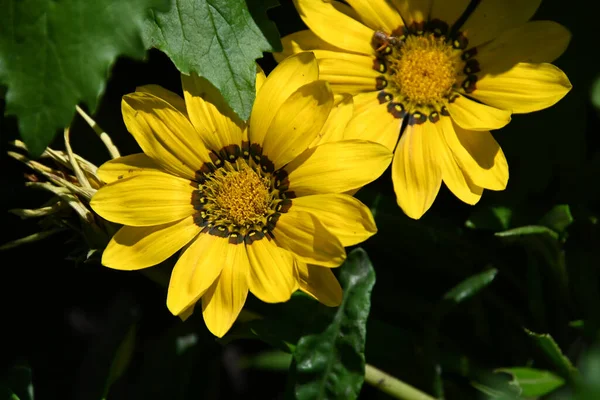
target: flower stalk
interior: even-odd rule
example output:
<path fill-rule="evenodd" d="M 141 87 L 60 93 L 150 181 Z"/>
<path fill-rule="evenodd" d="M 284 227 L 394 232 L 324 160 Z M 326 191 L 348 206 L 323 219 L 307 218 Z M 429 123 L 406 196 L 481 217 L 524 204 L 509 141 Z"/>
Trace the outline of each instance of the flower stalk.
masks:
<path fill-rule="evenodd" d="M 366 364 L 365 369 L 365 382 L 397 399 L 406 400 L 436 400 L 435 398 L 404 382 L 384 372 L 369 364 Z"/>

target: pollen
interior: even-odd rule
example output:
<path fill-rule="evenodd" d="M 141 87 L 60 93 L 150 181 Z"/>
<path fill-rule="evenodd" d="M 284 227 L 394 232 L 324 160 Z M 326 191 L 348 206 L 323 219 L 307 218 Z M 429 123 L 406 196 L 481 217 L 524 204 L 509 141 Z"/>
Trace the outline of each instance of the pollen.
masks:
<path fill-rule="evenodd" d="M 220 210 L 221 215 L 230 220 L 237 225 L 242 226 L 254 222 L 264 216 L 269 208 L 271 200 L 271 193 L 268 179 L 260 176 L 252 168 L 246 167 L 236 171 L 228 171 L 214 176 L 212 181 L 214 201 L 215 204 Z"/>
<path fill-rule="evenodd" d="M 455 84 L 460 61 L 459 53 L 449 45 L 443 37 L 438 38 L 429 33 L 422 36 L 409 35 L 398 47 L 396 51 L 388 58 L 393 82 L 400 94 L 415 104 L 426 105 L 443 103 L 449 96 Z"/>

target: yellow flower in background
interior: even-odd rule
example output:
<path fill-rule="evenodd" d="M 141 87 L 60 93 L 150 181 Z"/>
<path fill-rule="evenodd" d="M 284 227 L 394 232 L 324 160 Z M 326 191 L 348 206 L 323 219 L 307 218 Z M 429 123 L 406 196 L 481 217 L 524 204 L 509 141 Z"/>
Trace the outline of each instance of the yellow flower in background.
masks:
<path fill-rule="evenodd" d="M 327 305 L 336 306 L 341 300 L 341 287 L 329 268 L 341 265 L 346 256 L 344 247 L 360 243 L 377 232 L 370 210 L 356 199 L 343 193 L 360 187 L 377 178 L 391 162 L 392 153 L 384 146 L 359 140 L 321 143 L 323 139 L 339 137 L 353 112 L 350 96 L 334 96 L 328 83 L 318 79 L 318 65 L 312 53 L 302 53 L 283 62 L 266 78 L 261 70 L 257 75 L 257 95 L 248 125 L 241 121 L 227 107 L 214 87 L 201 78 L 182 76 L 184 99 L 158 86 L 145 86 L 123 97 L 122 110 L 125 124 L 144 152 L 112 160 L 100 167 L 98 174 L 107 184 L 96 193 L 91 202 L 92 208 L 104 218 L 124 225 L 112 239 L 103 254 L 102 263 L 108 267 L 124 270 L 137 270 L 158 264 L 183 248 L 170 278 L 167 305 L 171 312 L 184 318 L 192 312 L 195 303 L 201 299 L 203 317 L 210 331 L 220 338 L 229 330 L 244 304 L 249 290 L 264 302 L 284 302 L 299 288 Z"/>
<path fill-rule="evenodd" d="M 504 190 L 508 181 L 508 166 L 503 152 L 489 131 L 506 126 L 513 113 L 528 113 L 552 106 L 572 88 L 564 72 L 549 63 L 564 52 L 570 39 L 570 33 L 559 24 L 548 21 L 529 21 L 542 0 L 482 0 L 471 13 L 465 14 L 471 0 L 347 0 L 350 6 L 336 1 L 294 0 L 297 10 L 310 30 L 298 32 L 283 38 L 284 52 L 275 55 L 278 61 L 292 54 L 307 50 L 313 51 L 319 62 L 320 78 L 329 81 L 335 93 L 348 93 L 354 96 L 355 114 L 344 134 L 344 138 L 358 138 L 380 142 L 395 152 L 392 168 L 392 176 L 398 204 L 408 216 L 418 219 L 429 209 L 436 197 L 442 182 L 461 200 L 470 204 L 478 203 L 484 189 Z"/>

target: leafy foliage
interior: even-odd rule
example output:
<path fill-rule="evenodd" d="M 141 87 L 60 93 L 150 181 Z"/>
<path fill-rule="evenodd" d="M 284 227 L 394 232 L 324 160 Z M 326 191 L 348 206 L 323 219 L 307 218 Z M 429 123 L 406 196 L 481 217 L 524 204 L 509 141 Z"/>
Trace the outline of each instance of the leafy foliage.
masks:
<path fill-rule="evenodd" d="M 99 96 L 103 93 L 111 66 L 120 54 L 142 59 L 145 53 L 142 35 L 145 14 L 149 7 L 164 7 L 163 0 L 102 0 L 87 2 L 72 0 L 60 2 L 49 0 L 7 0 L 2 3 L 0 17 L 0 84 L 8 85 L 5 114 L 18 116 L 19 130 L 33 157 L 39 156 L 58 131 L 68 126 L 75 112 L 75 104 L 85 103 L 91 111 L 95 110 Z"/>
<path fill-rule="evenodd" d="M 195 73 L 209 80 L 221 93 L 234 112 L 244 119 L 249 118 L 255 94 L 255 59 L 262 57 L 263 51 L 273 51 L 273 26 L 267 23 L 268 34 L 271 42 L 267 40 L 252 18 L 244 0 L 172 0 L 169 12 L 152 11 L 145 30 L 145 42 L 150 47 L 155 47 L 166 53 L 182 73 L 187 74 Z"/>
<path fill-rule="evenodd" d="M 0 393 L 12 400 L 26 400 L 33 381 L 37 398 L 81 398 L 84 391 L 97 399 L 108 391 L 109 400 L 174 399 L 281 398 L 286 389 L 288 397 L 313 396 L 374 399 L 388 398 L 363 377 L 364 364 L 370 364 L 432 396 L 449 400 L 500 399 L 594 400 L 599 398 L 600 266 L 600 140 L 600 89 L 597 64 L 589 60 L 594 45 L 596 16 L 576 5 L 566 10 L 560 0 L 544 0 L 534 18 L 556 20 L 573 32 L 573 43 L 556 64 L 565 71 L 575 86 L 566 98 L 550 109 L 526 115 L 514 115 L 510 125 L 493 133 L 509 160 L 510 180 L 506 191 L 486 191 L 477 206 L 462 205 L 444 186 L 431 210 L 418 222 L 405 217 L 398 208 L 388 173 L 356 194 L 374 213 L 379 233 L 362 244 L 377 275 L 377 284 L 367 297 L 367 288 L 352 292 L 340 309 L 326 307 L 300 292 L 283 304 L 265 304 L 250 295 L 245 308 L 252 317 L 240 320 L 223 340 L 215 340 L 205 329 L 200 311 L 183 323 L 169 313 L 164 304 L 165 289 L 137 274 L 110 270 L 90 261 L 76 268 L 62 260 L 61 250 L 72 245 L 64 236 L 1 254 L 10 261 L 3 270 L 3 323 L 10 338 L 0 341 L 6 360 L 0 373 Z M 173 0 L 171 8 L 160 9 L 158 1 L 98 2 L 7 0 L 0 16 L 0 107 L 17 116 L 24 139 L 38 154 L 57 130 L 71 121 L 74 104 L 81 102 L 100 111 L 95 118 L 112 136 L 124 155 L 138 152 L 123 124 L 119 110 L 121 96 L 141 84 L 158 83 L 176 92 L 181 89 L 178 69 L 201 74 L 222 90 L 225 98 L 241 116 L 247 115 L 253 97 L 254 60 L 280 45 L 278 36 L 306 29 L 291 1 L 276 1 Z M 3 168 L 3 211 L 39 201 L 21 187 L 24 171 L 0 157 Z M 113 59 L 120 53 L 141 58 L 145 45 L 158 47 L 146 63 L 118 62 L 99 108 L 95 106 Z M 29 234 L 30 223 L 3 212 L 3 243 Z M 123 293 L 132 294 L 139 311 L 133 319 L 128 307 L 109 305 Z M 352 322 L 349 306 L 356 302 L 370 314 Z M 145 6 L 154 8 L 145 26 L 145 44 L 138 36 Z M 24 358 L 32 368 L 15 380 L 13 365 Z M 13 119 L 0 117 L 1 136 L 12 129 Z M 271 57 L 258 60 L 267 74 L 274 66 Z M 77 121 L 71 126 L 74 142 L 83 129 Z M 94 152 L 94 145 L 73 143 L 77 150 Z M 36 305 L 34 309 L 17 299 L 24 298 Z M 57 59 L 70 69 L 58 71 Z M 94 158 L 105 161 L 104 148 Z"/>
<path fill-rule="evenodd" d="M 497 372 L 502 372 L 511 375 L 512 379 L 510 383 L 518 389 L 520 395 L 526 397 L 536 397 L 543 396 L 553 391 L 562 386 L 566 382 L 562 378 L 548 371 L 539 370 L 532 368 L 518 367 L 520 368 L 502 368 L 497 370 Z"/>
<path fill-rule="evenodd" d="M 366 322 L 370 308 L 370 296 L 375 280 L 375 274 L 366 253 L 361 249 L 355 249 L 348 257 L 340 272 L 340 282 L 344 291 L 343 300 L 329 326 L 321 333 L 304 336 L 299 341 L 294 352 L 295 370 L 295 394 L 297 399 L 328 399 L 343 395 L 344 398 L 353 399 L 357 397 L 363 382 L 365 364 L 364 351 L 366 336 Z"/>

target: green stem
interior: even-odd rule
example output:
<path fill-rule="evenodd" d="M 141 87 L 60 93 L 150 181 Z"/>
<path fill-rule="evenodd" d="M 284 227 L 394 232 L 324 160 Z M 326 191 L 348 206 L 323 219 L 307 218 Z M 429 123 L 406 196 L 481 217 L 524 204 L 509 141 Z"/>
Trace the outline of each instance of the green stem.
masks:
<path fill-rule="evenodd" d="M 370 365 L 366 363 L 365 370 L 365 381 L 370 385 L 386 393 L 395 398 L 403 400 L 436 400 L 435 398 L 425 393 Z"/>

